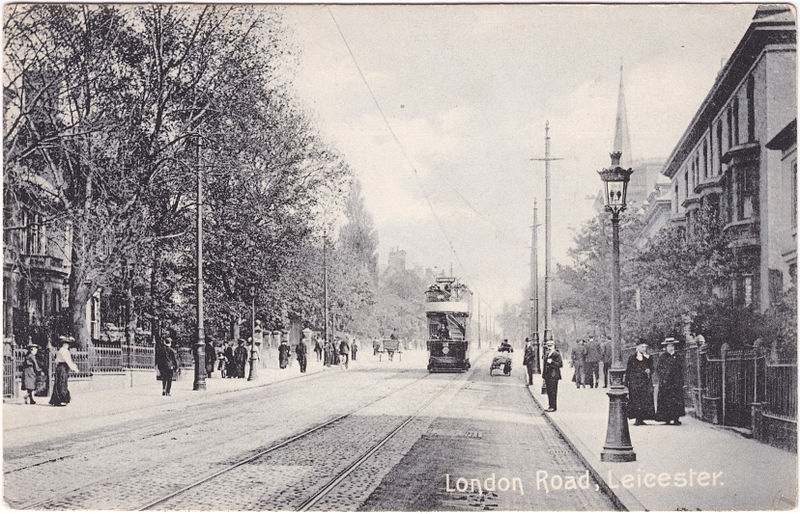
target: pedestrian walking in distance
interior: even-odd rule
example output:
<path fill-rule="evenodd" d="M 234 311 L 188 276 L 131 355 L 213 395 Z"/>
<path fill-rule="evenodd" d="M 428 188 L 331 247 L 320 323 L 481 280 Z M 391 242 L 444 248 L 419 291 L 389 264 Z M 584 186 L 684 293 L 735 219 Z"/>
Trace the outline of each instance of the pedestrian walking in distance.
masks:
<path fill-rule="evenodd" d="M 318 363 L 319 362 L 323 359 L 322 358 L 323 349 L 319 338 L 315 338 L 315 342 L 314 351 L 316 355 L 316 359 Z"/>
<path fill-rule="evenodd" d="M 585 382 L 589 388 L 595 388 L 599 387 L 599 363 L 602 357 L 600 345 L 598 341 L 595 341 L 593 336 L 590 336 L 587 344 L 586 345 L 586 362 L 585 366 L 586 378 Z"/>
<path fill-rule="evenodd" d="M 339 349 L 339 353 L 343 362 L 342 362 L 346 370 L 348 368 L 349 360 L 350 347 L 346 339 L 342 339 L 340 343 Z"/>
<path fill-rule="evenodd" d="M 214 345 L 211 341 L 207 340 L 205 344 L 205 356 L 206 374 L 209 378 L 213 375 L 214 367 L 216 360 L 216 353 Z"/>
<path fill-rule="evenodd" d="M 576 344 L 572 351 L 571 356 L 572 365 L 574 368 L 574 379 L 577 388 L 581 388 L 585 383 L 585 368 L 587 351 L 585 345 L 585 340 L 581 339 L 576 341 Z"/>
<path fill-rule="evenodd" d="M 612 358 L 612 352 L 610 339 L 607 337 L 603 337 L 601 344 L 601 355 L 603 367 L 603 387 L 606 388 L 608 387 L 609 372 L 611 366 Z"/>
<path fill-rule="evenodd" d="M 304 336 L 297 345 L 295 349 L 296 358 L 297 358 L 301 373 L 305 373 L 307 365 L 307 346 L 306 341 L 310 342 L 310 336 L 306 334 L 306 330 L 307 330 L 310 335 L 311 330 L 307 329 L 304 331 Z"/>
<path fill-rule="evenodd" d="M 37 378 L 43 373 L 39 364 L 36 356 L 38 352 L 38 346 L 32 343 L 27 346 L 27 353 L 21 366 L 22 374 L 22 387 L 27 393 L 24 400 L 26 404 L 36 405 L 36 403 L 33 397 L 33 393 L 36 389 L 37 385 Z"/>
<path fill-rule="evenodd" d="M 625 375 L 625 385 L 629 391 L 629 396 L 627 418 L 632 419 L 636 418 L 635 425 L 646 425 L 645 420 L 655 418 L 652 382 L 653 366 L 652 358 L 647 354 L 647 344 L 641 339 L 635 352 L 628 360 Z"/>
<path fill-rule="evenodd" d="M 248 352 L 245 347 L 245 343 L 244 339 L 239 339 L 237 347 L 234 351 L 235 375 L 236 378 L 245 378 L 245 369 L 248 358 Z"/>
<path fill-rule="evenodd" d="M 227 378 L 236 378 L 236 365 L 234 355 L 234 351 L 232 343 L 227 344 L 223 352 L 225 357 L 226 363 Z"/>
<path fill-rule="evenodd" d="M 542 373 L 547 393 L 549 406 L 546 412 L 555 412 L 557 409 L 557 403 L 558 383 L 561 377 L 562 358 L 553 341 L 548 341 L 545 343 L 546 347 Z"/>
<path fill-rule="evenodd" d="M 287 340 L 282 340 L 278 348 L 279 356 L 279 363 L 280 369 L 284 369 L 288 366 L 289 362 L 289 356 L 291 352 Z"/>
<path fill-rule="evenodd" d="M 670 424 L 681 425 L 679 418 L 685 415 L 682 366 L 680 357 L 676 354 L 675 347 L 678 341 L 673 338 L 667 338 L 662 344 L 667 350 L 659 357 L 656 369 L 659 385 L 657 399 L 657 407 L 655 419 Z"/>
<path fill-rule="evenodd" d="M 222 347 L 217 354 L 217 367 L 220 372 L 221 378 L 226 378 L 227 374 L 227 367 L 228 363 L 225 354 L 225 352 L 228 347 L 228 343 L 224 342 Z"/>
<path fill-rule="evenodd" d="M 530 342 L 529 338 L 525 338 L 525 342 L 526 344 L 524 352 L 523 361 L 523 365 L 527 371 L 528 381 L 528 385 L 532 385 L 532 378 L 534 373 L 534 369 L 536 362 L 536 357 L 534 348 L 532 342 Z"/>
<path fill-rule="evenodd" d="M 72 359 L 70 352 L 70 347 L 74 342 L 74 338 L 67 336 L 61 336 L 59 339 L 60 346 L 56 353 L 55 357 L 56 369 L 52 395 L 49 403 L 54 406 L 64 406 L 71 402 L 71 397 L 68 388 L 68 376 L 70 370 L 78 373 L 79 369 Z"/>
<path fill-rule="evenodd" d="M 171 386 L 174 379 L 174 375 L 178 368 L 178 364 L 176 352 L 172 347 L 172 342 L 170 338 L 165 338 L 161 349 L 156 355 L 156 363 L 162 384 L 162 396 L 171 396 Z"/>
<path fill-rule="evenodd" d="M 354 339 L 352 343 L 351 350 L 352 361 L 355 361 L 357 357 L 358 347 L 358 340 Z"/>

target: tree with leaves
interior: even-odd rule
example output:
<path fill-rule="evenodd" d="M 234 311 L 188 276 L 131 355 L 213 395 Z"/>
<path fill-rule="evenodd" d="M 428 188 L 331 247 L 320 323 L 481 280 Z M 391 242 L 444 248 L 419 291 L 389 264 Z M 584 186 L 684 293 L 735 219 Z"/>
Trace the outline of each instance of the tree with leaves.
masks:
<path fill-rule="evenodd" d="M 72 332 L 84 347 L 89 343 L 85 317 L 85 303 L 102 285 L 127 288 L 129 312 L 145 312 L 155 320 L 165 316 L 185 328 L 193 322 L 189 302 L 182 301 L 194 295 L 192 220 L 198 208 L 192 194 L 199 173 L 208 193 L 202 215 L 207 218 L 206 265 L 211 313 L 241 314 L 249 286 L 277 283 L 291 258 L 313 231 L 314 216 L 327 215 L 324 205 L 340 193 L 350 171 L 337 154 L 326 148 L 288 93 L 289 86 L 280 68 L 292 55 L 284 40 L 279 11 L 271 8 L 184 5 L 116 6 L 20 5 L 9 8 L 5 18 L 4 117 L 4 181 L 8 213 L 5 230 L 24 229 L 13 225 L 17 213 L 31 206 L 45 217 L 41 224 L 66 225 L 63 249 L 69 260 L 69 307 Z M 135 296 L 144 309 L 132 308 Z M 150 287 L 141 287 L 144 274 Z"/>
<path fill-rule="evenodd" d="M 610 216 L 602 212 L 585 223 L 575 237 L 575 245 L 568 251 L 572 262 L 567 265 L 558 265 L 557 271 L 559 282 L 564 284 L 566 289 L 554 306 L 554 312 L 569 308 L 589 323 L 598 327 L 601 333 L 606 331 L 610 321 L 612 232 Z M 634 283 L 629 276 L 632 242 L 641 222 L 636 213 L 624 212 L 620 218 L 620 238 L 621 256 L 620 281 L 622 312 L 630 309 L 633 304 Z"/>

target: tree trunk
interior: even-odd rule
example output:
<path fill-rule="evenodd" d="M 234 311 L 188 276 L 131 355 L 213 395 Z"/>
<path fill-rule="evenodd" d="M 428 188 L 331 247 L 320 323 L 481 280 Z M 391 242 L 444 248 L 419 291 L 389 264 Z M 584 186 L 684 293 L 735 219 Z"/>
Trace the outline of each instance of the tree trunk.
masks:
<path fill-rule="evenodd" d="M 240 327 L 243 321 L 239 314 L 234 314 L 231 318 L 230 327 L 230 332 L 231 338 L 235 343 L 240 337 Z"/>
<path fill-rule="evenodd" d="M 158 256 L 158 248 L 156 247 L 150 270 L 150 299 L 151 333 L 155 342 L 160 344 L 162 340 L 161 335 L 161 321 L 159 316 L 160 308 L 160 304 L 157 304 L 157 289 L 156 282 L 160 267 L 160 260 Z"/>
<path fill-rule="evenodd" d="M 15 338 L 14 315 L 15 310 L 17 307 L 17 284 L 18 280 L 16 271 L 12 271 L 6 283 L 7 290 L 5 298 L 3 298 L 4 306 L 4 312 L 6 327 L 4 338 L 11 339 L 12 345 L 16 344 Z"/>
<path fill-rule="evenodd" d="M 130 348 L 135 342 L 135 338 L 138 319 L 135 308 L 135 299 L 133 291 L 134 271 L 135 266 L 130 265 L 126 260 L 124 272 L 126 279 L 126 343 Z"/>
<path fill-rule="evenodd" d="M 70 278 L 69 309 L 71 332 L 80 350 L 84 350 L 88 349 L 91 342 L 87 322 L 86 304 L 91 297 L 88 287 L 80 285 L 75 286 Z"/>
<path fill-rule="evenodd" d="M 75 339 L 76 343 L 81 350 L 89 349 L 91 342 L 87 321 L 86 306 L 94 291 L 85 281 L 85 268 L 82 256 L 83 237 L 82 226 L 76 223 L 73 227 L 70 274 L 68 281 L 69 288 L 68 305 L 71 334 Z"/>

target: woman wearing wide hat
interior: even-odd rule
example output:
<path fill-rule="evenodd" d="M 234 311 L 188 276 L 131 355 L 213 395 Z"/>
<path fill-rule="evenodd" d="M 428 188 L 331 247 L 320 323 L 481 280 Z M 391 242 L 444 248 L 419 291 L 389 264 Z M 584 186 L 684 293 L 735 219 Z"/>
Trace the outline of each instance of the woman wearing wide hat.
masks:
<path fill-rule="evenodd" d="M 656 370 L 659 380 L 659 385 L 657 399 L 657 407 L 655 419 L 670 424 L 680 425 L 679 417 L 685 415 L 683 383 L 683 375 L 681 361 L 675 350 L 678 341 L 673 338 L 668 338 L 662 343 L 666 351 L 659 358 Z"/>
<path fill-rule="evenodd" d="M 629 392 L 629 399 L 627 407 L 627 417 L 631 419 L 636 418 L 635 425 L 646 425 L 645 420 L 651 420 L 655 418 L 652 382 L 653 360 L 647 352 L 647 345 L 644 340 L 640 340 L 635 352 L 627 361 L 624 383 Z"/>
<path fill-rule="evenodd" d="M 24 403 L 33 405 L 36 404 L 33 397 L 33 393 L 37 387 L 37 377 L 43 373 L 36 357 L 38 350 L 38 346 L 32 343 L 27 346 L 27 353 L 21 366 L 22 374 L 22 389 L 27 391 L 27 395 Z"/>
<path fill-rule="evenodd" d="M 71 402 L 71 398 L 68 388 L 68 378 L 70 370 L 78 373 L 79 369 L 72 359 L 70 352 L 70 347 L 74 342 L 74 338 L 67 336 L 63 336 L 59 337 L 59 347 L 55 354 L 55 361 L 56 365 L 55 374 L 55 378 L 53 386 L 53 391 L 49 403 L 54 406 L 64 406 Z"/>

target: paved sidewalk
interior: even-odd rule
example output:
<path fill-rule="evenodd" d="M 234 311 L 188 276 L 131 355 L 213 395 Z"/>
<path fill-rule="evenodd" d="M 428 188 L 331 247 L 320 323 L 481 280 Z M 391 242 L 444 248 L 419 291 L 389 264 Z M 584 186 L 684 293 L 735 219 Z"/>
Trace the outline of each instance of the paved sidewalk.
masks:
<path fill-rule="evenodd" d="M 652 421 L 645 426 L 628 425 L 637 461 L 628 463 L 606 463 L 599 460 L 605 440 L 608 415 L 608 389 L 578 389 L 569 380 L 562 380 L 558 391 L 558 411 L 544 414 L 583 458 L 589 471 L 616 496 L 622 506 L 630 510 L 672 511 L 677 510 L 787 510 L 797 505 L 797 454 L 778 449 L 688 416 L 681 418 L 682 426 L 668 426 Z M 534 385 L 528 388 L 536 402 L 543 408 L 547 408 L 547 396 L 541 394 L 541 376 L 534 376 Z"/>
<path fill-rule="evenodd" d="M 306 374 L 301 374 L 296 359 L 290 359 L 290 366 L 282 371 L 277 364 L 277 357 L 267 352 L 265 356 L 267 367 L 258 369 L 258 376 L 256 380 L 220 378 L 217 370 L 206 382 L 206 391 L 193 391 L 193 370 L 183 370 L 183 377 L 173 382 L 171 397 L 161 396 L 161 383 L 155 379 L 155 371 L 134 373 L 133 386 L 81 392 L 78 387 L 71 387 L 72 402 L 64 407 L 49 406 L 47 397 L 36 397 L 37 405 L 24 405 L 22 397 L 4 400 L 2 412 L 4 446 L 34 443 L 43 439 L 77 433 L 87 430 L 97 430 L 122 422 L 131 422 L 161 413 L 187 408 L 194 404 L 212 401 L 217 395 L 257 388 L 289 380 L 299 380 L 304 381 L 303 377 L 323 373 L 337 373 L 345 371 L 342 366 L 332 366 L 328 368 L 317 362 L 315 354 L 311 353 Z M 369 354 L 360 350 L 357 361 L 350 363 L 350 369 L 379 367 L 387 369 L 406 366 L 396 358 L 394 362 L 380 362 L 373 356 L 370 348 Z M 412 352 L 406 352 L 404 360 L 413 360 Z"/>

